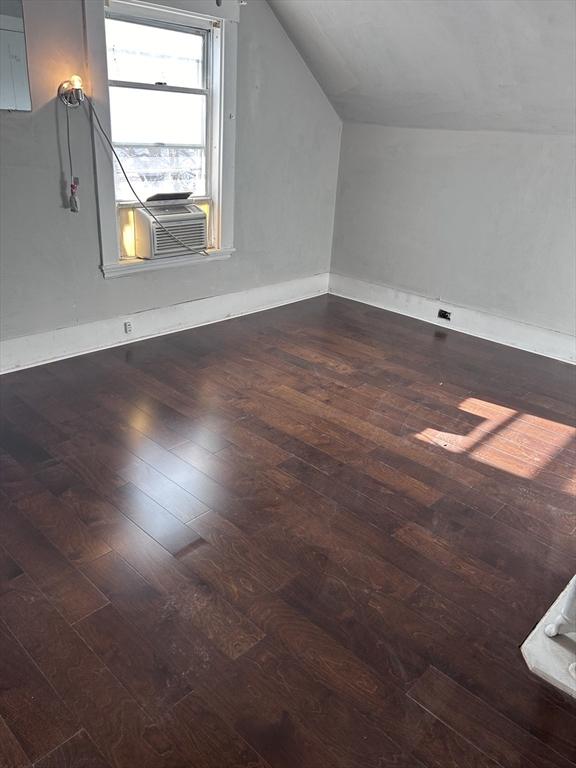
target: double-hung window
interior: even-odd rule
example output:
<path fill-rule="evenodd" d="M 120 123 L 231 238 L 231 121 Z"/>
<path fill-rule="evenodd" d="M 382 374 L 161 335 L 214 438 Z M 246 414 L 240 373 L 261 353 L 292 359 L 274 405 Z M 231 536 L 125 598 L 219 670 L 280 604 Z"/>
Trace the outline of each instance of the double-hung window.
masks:
<path fill-rule="evenodd" d="M 207 31 L 192 27 L 159 25 L 148 21 L 136 21 L 110 16 L 106 20 L 106 30 L 112 140 L 128 179 L 116 160 L 114 170 L 116 201 L 121 202 L 135 201 L 135 191 L 142 201 L 157 193 L 188 192 L 195 198 L 208 198 L 210 194 L 209 161 L 209 84 L 208 56 L 209 36 Z"/>
<path fill-rule="evenodd" d="M 162 6 L 136 0 L 106 0 L 106 11 L 100 39 L 97 30 L 97 3 L 88 3 L 88 49 L 95 72 L 98 67 L 98 40 L 105 40 L 107 68 L 106 94 L 98 90 L 97 76 L 95 98 L 105 98 L 109 109 L 109 122 L 104 118 L 114 149 L 114 158 L 95 132 L 95 143 L 102 260 L 102 270 L 106 276 L 114 277 L 145 269 L 156 269 L 180 261 L 189 262 L 228 257 L 233 250 L 235 107 L 237 11 L 232 16 L 229 9 L 218 18 L 206 13 L 213 6 L 203 0 L 190 0 L 189 10 L 171 6 L 168 0 Z M 165 198 L 187 196 L 207 213 L 207 255 L 193 254 L 145 263 L 139 259 L 134 231 L 134 210 L 159 194 Z M 115 222 L 111 221 L 111 191 L 115 202 Z"/>

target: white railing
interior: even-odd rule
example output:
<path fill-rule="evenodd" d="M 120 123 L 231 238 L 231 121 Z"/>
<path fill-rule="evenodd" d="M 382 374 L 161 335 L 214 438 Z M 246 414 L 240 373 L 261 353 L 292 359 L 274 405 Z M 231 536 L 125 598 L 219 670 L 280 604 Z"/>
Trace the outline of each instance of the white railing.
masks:
<path fill-rule="evenodd" d="M 554 621 L 546 625 L 544 630 L 547 637 L 552 638 L 558 635 L 566 635 L 570 633 L 576 633 L 576 575 L 572 580 L 563 596 L 558 613 Z M 570 663 L 568 669 L 571 675 L 576 679 L 576 645 L 575 647 L 575 658 L 574 662 Z"/>
<path fill-rule="evenodd" d="M 521 647 L 523 657 L 531 671 L 555 687 L 576 699 L 576 576 L 574 576 L 546 613 L 534 628 Z"/>

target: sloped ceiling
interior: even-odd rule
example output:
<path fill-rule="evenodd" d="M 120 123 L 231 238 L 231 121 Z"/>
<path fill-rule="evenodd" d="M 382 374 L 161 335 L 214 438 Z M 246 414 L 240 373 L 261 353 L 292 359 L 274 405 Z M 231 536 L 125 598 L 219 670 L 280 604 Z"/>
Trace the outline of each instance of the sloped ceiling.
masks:
<path fill-rule="evenodd" d="M 576 0 L 269 0 L 270 4 L 342 119 L 391 126 L 431 128 L 509 130 L 550 133 L 572 133 L 576 123 Z"/>

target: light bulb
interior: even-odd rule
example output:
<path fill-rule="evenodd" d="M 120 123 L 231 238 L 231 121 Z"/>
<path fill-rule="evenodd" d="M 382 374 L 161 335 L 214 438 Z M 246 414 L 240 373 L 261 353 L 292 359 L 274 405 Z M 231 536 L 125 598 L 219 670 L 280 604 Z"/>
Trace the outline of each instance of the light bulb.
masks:
<path fill-rule="evenodd" d="M 84 96 L 82 78 L 78 75 L 72 75 L 69 80 L 67 80 L 60 84 L 58 91 L 58 96 L 63 103 L 68 107 L 74 108 L 78 108 L 84 100 Z"/>

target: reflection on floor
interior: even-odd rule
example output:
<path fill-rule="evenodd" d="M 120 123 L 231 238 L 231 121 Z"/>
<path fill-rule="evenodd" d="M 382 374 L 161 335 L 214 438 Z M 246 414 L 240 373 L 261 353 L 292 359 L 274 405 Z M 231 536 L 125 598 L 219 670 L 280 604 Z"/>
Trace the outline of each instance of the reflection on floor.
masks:
<path fill-rule="evenodd" d="M 518 767 L 576 766 L 576 706 L 568 697 L 528 673 L 518 647 L 576 570 L 574 367 L 531 355 L 341 299 L 324 297 L 267 312 L 12 374 L 2 378 L 0 574 L 0 764 L 145 768 L 243 768 Z"/>

